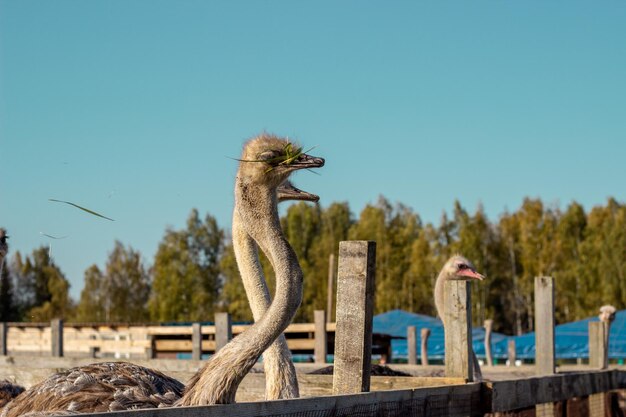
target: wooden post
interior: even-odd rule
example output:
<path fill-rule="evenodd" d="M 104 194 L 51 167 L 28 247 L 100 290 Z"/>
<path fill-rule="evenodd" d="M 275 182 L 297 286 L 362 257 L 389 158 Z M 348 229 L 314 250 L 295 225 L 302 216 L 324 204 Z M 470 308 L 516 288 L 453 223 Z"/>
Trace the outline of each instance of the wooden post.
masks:
<path fill-rule="evenodd" d="M 315 363 L 320 364 L 326 363 L 327 351 L 327 343 L 326 320 L 326 312 L 323 310 L 314 310 L 314 327 L 315 325 L 314 353 Z"/>
<path fill-rule="evenodd" d="M 146 359 L 153 359 L 157 356 L 156 353 L 156 343 L 155 336 L 153 335 L 148 335 L 147 338 L 149 341 L 149 347 L 146 347 L 144 353 Z"/>
<path fill-rule="evenodd" d="M 602 370 L 607 369 L 608 365 L 608 350 L 606 333 L 608 329 L 607 323 L 598 321 L 596 322 L 589 322 L 589 363 L 590 367 Z M 589 396 L 588 400 L 589 414 L 590 417 L 604 417 L 606 414 L 606 393 L 600 392 Z"/>
<path fill-rule="evenodd" d="M 90 346 L 89 349 L 89 358 L 97 358 L 100 348 L 96 346 Z"/>
<path fill-rule="evenodd" d="M 429 360 L 428 359 L 428 339 L 432 331 L 428 328 L 422 328 L 420 333 L 421 339 L 421 364 L 424 366 L 428 365 Z"/>
<path fill-rule="evenodd" d="M 407 346 L 408 364 L 415 365 L 417 362 L 417 335 L 415 326 L 407 326 Z"/>
<path fill-rule="evenodd" d="M 515 366 L 516 364 L 516 344 L 515 339 L 511 338 L 509 338 L 507 344 L 507 345 L 508 366 Z"/>
<path fill-rule="evenodd" d="M 201 323 L 192 323 L 192 360 L 201 360 L 202 354 L 202 334 Z"/>
<path fill-rule="evenodd" d="M 215 313 L 215 332 L 216 348 L 216 352 L 227 344 L 232 338 L 232 326 L 231 317 L 229 313 Z"/>
<path fill-rule="evenodd" d="M 605 327 L 604 323 L 597 321 L 599 322 L 588 322 L 589 334 L 589 363 L 590 367 L 603 370 L 607 368 L 605 336 Z"/>
<path fill-rule="evenodd" d="M 64 357 L 63 348 L 63 319 L 53 319 L 51 322 L 51 353 L 53 357 Z"/>
<path fill-rule="evenodd" d="M 5 357 L 8 353 L 7 345 L 8 341 L 7 339 L 8 337 L 8 326 L 6 322 L 0 322 L 0 355 Z"/>
<path fill-rule="evenodd" d="M 484 343 L 485 347 L 486 361 L 486 366 L 493 366 L 493 359 L 491 347 L 492 333 L 493 321 L 492 319 L 488 319 L 484 321 L 485 335 Z"/>
<path fill-rule="evenodd" d="M 470 283 L 463 280 L 449 280 L 444 283 L 444 303 L 445 315 L 444 319 L 445 339 L 445 376 L 463 378 L 470 382 L 474 381 L 472 358 L 471 309 L 471 302 Z"/>
<path fill-rule="evenodd" d="M 336 331 L 335 340 L 335 361 L 333 381 L 333 394 L 351 394 L 369 391 L 370 387 L 372 332 L 373 311 L 375 284 L 375 257 L 376 243 L 372 241 L 342 241 L 339 246 L 338 276 L 337 283 Z"/>
<path fill-rule="evenodd" d="M 330 253 L 329 258 L 328 283 L 327 284 L 327 307 L 326 311 L 327 313 L 326 317 L 328 322 L 332 322 L 333 312 L 334 287 L 335 273 L 336 270 L 335 265 L 335 255 Z"/>
<path fill-rule="evenodd" d="M 536 347 L 535 351 L 536 357 L 536 373 L 539 375 L 550 375 L 555 373 L 555 358 L 554 335 L 554 280 L 550 277 L 535 277 L 535 327 Z"/>
<path fill-rule="evenodd" d="M 554 316 L 554 280 L 550 277 L 535 277 L 534 285 L 535 293 L 535 353 L 536 357 L 535 370 L 537 375 L 550 375 L 555 373 L 555 361 L 554 328 L 555 323 Z M 554 407 L 554 403 L 536 404 L 536 415 L 546 417 L 553 417 L 555 414 Z"/>

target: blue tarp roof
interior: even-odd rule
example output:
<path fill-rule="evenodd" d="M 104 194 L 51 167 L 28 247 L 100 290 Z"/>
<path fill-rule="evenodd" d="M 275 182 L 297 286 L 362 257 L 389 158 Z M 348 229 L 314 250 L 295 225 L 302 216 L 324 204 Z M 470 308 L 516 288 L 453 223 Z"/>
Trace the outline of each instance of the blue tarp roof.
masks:
<path fill-rule="evenodd" d="M 407 326 L 415 326 L 417 331 L 418 357 L 421 342 L 420 329 L 425 327 L 431 329 L 431 334 L 428 340 L 428 354 L 430 359 L 444 359 L 444 335 L 441 320 L 426 315 L 411 313 L 401 310 L 393 310 L 375 316 L 373 320 L 373 332 L 387 334 L 393 336 L 406 338 Z M 588 323 L 599 319 L 595 317 L 556 326 L 555 333 L 556 355 L 558 359 L 588 357 Z M 498 333 L 492 333 L 492 353 L 494 358 L 507 359 L 507 344 L 509 339 L 514 339 L 516 343 L 516 350 L 518 359 L 533 359 L 535 355 L 535 336 L 534 332 L 515 337 L 509 336 Z M 626 309 L 616 313 L 616 318 L 611 327 L 609 343 L 609 358 L 626 358 Z M 478 357 L 484 357 L 484 328 L 472 328 L 473 347 Z M 392 339 L 392 354 L 394 358 L 407 358 L 407 339 Z"/>
<path fill-rule="evenodd" d="M 557 325 L 555 329 L 555 349 L 556 357 L 560 359 L 587 358 L 589 353 L 588 348 L 588 323 L 591 321 L 599 321 L 598 317 L 591 317 L 583 320 Z M 611 326 L 609 340 L 609 357 L 619 359 L 626 358 L 626 310 L 617 311 L 615 320 Z M 535 357 L 535 333 L 533 332 L 511 338 L 516 341 L 516 354 L 519 359 L 531 359 Z M 502 342 L 506 351 L 506 342 Z"/>
<path fill-rule="evenodd" d="M 420 328 L 429 328 L 431 333 L 428 339 L 428 355 L 430 359 L 444 359 L 444 334 L 442 322 L 437 318 L 431 317 L 426 315 L 411 313 L 401 310 L 394 310 L 374 316 L 373 329 L 374 333 L 381 333 L 393 336 L 406 338 L 408 326 L 415 326 L 417 330 L 418 357 L 420 355 L 419 348 L 421 341 Z M 485 333 L 483 328 L 473 328 L 472 331 L 474 349 L 478 357 L 484 356 L 484 335 Z M 395 358 L 407 358 L 407 343 L 406 339 L 392 339 L 392 356 Z M 506 357 L 506 340 L 507 336 L 497 333 L 492 333 L 492 351 L 495 357 L 498 342 L 504 341 L 503 345 L 504 349 L 502 357 Z"/>

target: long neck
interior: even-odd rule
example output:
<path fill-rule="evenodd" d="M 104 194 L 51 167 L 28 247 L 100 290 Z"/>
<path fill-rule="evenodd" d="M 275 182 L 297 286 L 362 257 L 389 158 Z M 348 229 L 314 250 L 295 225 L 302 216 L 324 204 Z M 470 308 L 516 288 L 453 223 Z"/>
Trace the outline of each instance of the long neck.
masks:
<path fill-rule="evenodd" d="M 434 297 L 437 313 L 442 322 L 444 321 L 444 311 L 445 313 L 444 304 L 444 284 L 446 280 L 446 275 L 442 269 L 436 281 L 434 292 Z"/>
<path fill-rule="evenodd" d="M 241 277 L 248 299 L 253 316 L 257 322 L 269 307 L 271 302 L 269 291 L 265 282 L 264 274 L 259 259 L 257 245 L 244 228 L 238 209 L 236 208 L 233 213 L 232 234 L 233 247 Z"/>
<path fill-rule="evenodd" d="M 251 187 L 237 178 L 235 191 L 236 205 L 242 224 L 248 233 L 268 256 L 276 272 L 276 293 L 274 301 L 270 306 L 265 315 L 246 331 L 234 339 L 211 358 L 207 363 L 191 380 L 179 405 L 225 404 L 234 402 L 236 391 L 240 383 L 259 357 L 284 330 L 289 325 L 299 306 L 302 298 L 302 285 L 303 275 L 295 253 L 285 238 L 280 227 L 277 209 L 276 190 L 259 186 Z M 250 192 L 253 188 L 254 194 Z"/>

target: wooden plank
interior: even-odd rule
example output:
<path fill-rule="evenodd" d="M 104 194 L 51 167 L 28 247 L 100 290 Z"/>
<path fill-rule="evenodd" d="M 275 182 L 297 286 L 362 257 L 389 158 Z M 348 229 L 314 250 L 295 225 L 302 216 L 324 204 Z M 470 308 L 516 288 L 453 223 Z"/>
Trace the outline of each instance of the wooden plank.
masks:
<path fill-rule="evenodd" d="M 617 389 L 624 385 L 623 377 L 617 370 L 607 370 L 594 372 L 580 372 L 547 376 L 540 376 L 515 380 L 485 383 L 492 392 L 492 412 L 501 412 L 530 407 L 540 404 L 551 403 L 565 400 L 569 398 L 585 396 L 601 392 L 606 392 L 613 389 Z M 624 371 L 620 372 L 626 375 Z"/>
<path fill-rule="evenodd" d="M 327 344 L 326 321 L 326 312 L 323 310 L 315 310 L 314 313 L 315 330 L 314 349 L 314 353 L 315 363 L 323 364 L 326 363 L 327 351 Z"/>
<path fill-rule="evenodd" d="M 202 327 L 200 323 L 192 323 L 192 360 L 200 360 L 202 355 Z"/>
<path fill-rule="evenodd" d="M 432 331 L 428 328 L 422 328 L 420 332 L 421 342 L 421 365 L 425 366 L 428 365 L 429 360 L 428 359 L 428 340 Z"/>
<path fill-rule="evenodd" d="M 599 321 L 588 323 L 589 337 L 589 366 L 596 369 L 607 369 L 607 347 L 605 343 L 605 335 L 606 327 L 604 323 Z"/>
<path fill-rule="evenodd" d="M 218 351 L 228 343 L 233 337 L 231 317 L 229 313 L 220 312 L 215 314 L 215 323 L 216 333 L 215 338 L 216 344 L 216 348 Z"/>
<path fill-rule="evenodd" d="M 255 402 L 210 406 L 183 407 L 115 412 L 115 417 L 224 417 L 228 416 L 249 417 L 265 417 L 282 415 L 369 415 L 402 416 L 408 414 L 458 417 L 465 416 L 482 416 L 486 411 L 481 402 L 481 385 L 477 383 L 470 384 L 409 390 L 396 390 L 346 395 L 338 395 L 296 399 Z M 84 417 L 95 416 L 102 417 L 111 415 L 111 413 L 82 414 Z"/>
<path fill-rule="evenodd" d="M 554 279 L 551 277 L 535 277 L 535 334 L 536 340 L 535 344 L 536 360 L 536 373 L 539 375 L 549 375 L 555 373 L 555 361 L 554 328 L 555 323 L 554 314 Z"/>
<path fill-rule="evenodd" d="M 51 353 L 53 357 L 64 357 L 63 346 L 63 319 L 53 319 L 51 322 Z"/>
<path fill-rule="evenodd" d="M 337 283 L 337 304 L 336 311 L 337 327 L 335 339 L 335 358 L 333 388 L 333 394 L 343 394 L 369 391 L 370 383 L 372 336 L 373 302 L 375 288 L 375 257 L 376 243 L 371 241 L 342 241 L 339 246 L 338 276 Z"/>
<path fill-rule="evenodd" d="M 461 280 L 449 280 L 444 283 L 445 327 L 445 375 L 448 377 L 457 377 L 464 378 L 468 381 L 473 381 L 473 376 L 471 334 L 471 302 L 470 285 L 467 281 Z"/>
<path fill-rule="evenodd" d="M 488 319 L 484 321 L 485 334 L 484 345 L 485 346 L 486 364 L 488 366 L 493 366 L 493 359 L 491 346 L 492 338 L 493 319 Z"/>
<path fill-rule="evenodd" d="M 407 346 L 408 364 L 415 365 L 417 362 L 417 334 L 415 326 L 407 326 Z"/>
<path fill-rule="evenodd" d="M 334 288 L 335 274 L 336 269 L 335 266 L 335 255 L 330 253 L 329 258 L 329 268 L 328 272 L 327 293 L 327 310 L 326 308 L 327 315 L 327 319 L 330 323 L 332 321 L 333 313 Z"/>

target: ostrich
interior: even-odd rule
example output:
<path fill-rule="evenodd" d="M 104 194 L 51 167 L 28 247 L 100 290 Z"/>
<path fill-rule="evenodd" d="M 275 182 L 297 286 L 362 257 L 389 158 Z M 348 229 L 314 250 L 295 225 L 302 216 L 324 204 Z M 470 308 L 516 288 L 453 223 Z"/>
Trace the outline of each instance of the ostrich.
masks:
<path fill-rule="evenodd" d="M 276 295 L 266 314 L 246 331 L 235 338 L 209 359 L 184 388 L 181 383 L 156 371 L 126 363 L 105 363 L 76 368 L 54 375 L 34 386 L 6 406 L 1 417 L 14 417 L 32 411 L 66 411 L 89 412 L 162 406 L 184 406 L 233 403 L 238 385 L 261 355 L 288 326 L 301 302 L 303 275 L 295 254 L 281 231 L 277 208 L 277 189 L 294 171 L 305 168 L 316 168 L 324 165 L 324 160 L 304 154 L 287 140 L 264 133 L 246 143 L 236 179 L 235 195 L 238 212 L 245 230 L 268 256 L 276 272 Z M 120 374 L 119 368 L 128 369 L 127 373 Z M 109 391 L 101 396 L 97 395 L 99 391 Z M 144 383 L 137 382 L 140 377 Z"/>
<path fill-rule="evenodd" d="M 445 330 L 445 315 L 444 292 L 444 283 L 448 280 L 470 280 L 474 279 L 481 280 L 485 277 L 478 273 L 472 263 L 461 255 L 453 255 L 446 263 L 440 272 L 436 281 L 434 293 L 435 304 L 438 315 L 444 324 Z M 478 381 L 482 380 L 482 376 L 479 363 L 472 349 L 472 359 L 475 379 Z"/>
<path fill-rule="evenodd" d="M 271 298 L 269 292 L 259 260 L 257 246 L 254 240 L 247 231 L 240 215 L 238 205 L 236 205 L 233 213 L 232 234 L 232 241 L 244 286 L 255 321 L 259 321 L 271 305 Z M 282 333 L 269 348 L 263 353 L 266 384 L 265 400 L 279 399 L 294 398 L 300 397 L 296 373 L 285 337 Z M 278 196 L 278 201 L 292 200 L 319 201 L 319 196 L 307 193 L 296 188 L 287 180 L 279 189 Z"/>
<path fill-rule="evenodd" d="M 610 329 L 611 325 L 615 319 L 616 311 L 617 311 L 615 307 L 611 305 L 605 305 L 600 307 L 600 312 L 599 316 L 600 321 L 604 323 L 605 333 L 604 332 L 605 338 L 604 343 L 608 352 L 608 346 L 610 333 Z"/>

